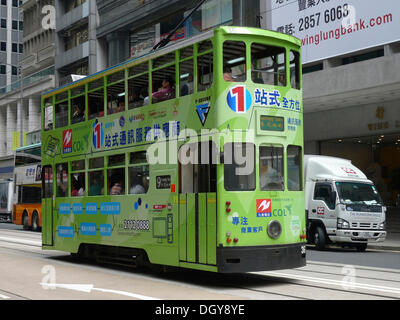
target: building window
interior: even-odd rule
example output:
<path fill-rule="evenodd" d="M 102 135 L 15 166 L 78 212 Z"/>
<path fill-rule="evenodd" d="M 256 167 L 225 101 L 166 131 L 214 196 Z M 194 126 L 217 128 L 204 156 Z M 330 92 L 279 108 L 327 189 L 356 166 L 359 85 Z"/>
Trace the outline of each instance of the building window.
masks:
<path fill-rule="evenodd" d="M 18 53 L 18 44 L 16 43 L 12 43 L 12 52 L 17 53 Z"/>
<path fill-rule="evenodd" d="M 6 6 L 7 6 L 7 0 L 1 0 L 1 5 Z"/>
<path fill-rule="evenodd" d="M 7 28 L 7 20 L 5 19 L 1 19 L 1 26 L 0 24 L 1 28 Z"/>
<path fill-rule="evenodd" d="M 18 67 L 14 66 L 12 66 L 12 75 L 17 76 L 18 74 Z"/>
<path fill-rule="evenodd" d="M 0 51 L 6 51 L 6 42 L 0 42 Z"/>
<path fill-rule="evenodd" d="M 14 30 L 18 30 L 18 21 L 14 20 L 12 20 L 12 29 Z"/>
<path fill-rule="evenodd" d="M 19 1 L 17 0 L 13 0 L 12 3 L 13 8 L 14 7 L 18 7 Z"/>
<path fill-rule="evenodd" d="M 4 65 L 0 65 L 0 74 L 6 74 L 6 66 Z"/>

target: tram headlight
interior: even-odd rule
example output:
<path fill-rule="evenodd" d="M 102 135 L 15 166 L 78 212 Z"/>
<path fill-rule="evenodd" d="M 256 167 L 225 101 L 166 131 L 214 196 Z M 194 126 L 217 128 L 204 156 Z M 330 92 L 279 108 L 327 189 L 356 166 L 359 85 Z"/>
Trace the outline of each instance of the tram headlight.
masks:
<path fill-rule="evenodd" d="M 273 220 L 268 225 L 267 232 L 270 238 L 275 239 L 279 238 L 282 232 L 282 227 L 279 221 Z"/>

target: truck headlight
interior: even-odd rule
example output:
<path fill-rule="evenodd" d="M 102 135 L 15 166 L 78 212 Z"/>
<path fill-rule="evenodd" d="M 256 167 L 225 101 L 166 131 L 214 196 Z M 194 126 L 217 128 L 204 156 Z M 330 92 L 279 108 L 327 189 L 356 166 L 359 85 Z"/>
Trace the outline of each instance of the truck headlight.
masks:
<path fill-rule="evenodd" d="M 379 224 L 379 229 L 384 230 L 385 228 L 385 221 Z"/>
<path fill-rule="evenodd" d="M 350 225 L 348 221 L 344 220 L 345 219 L 338 218 L 337 221 L 337 228 L 340 229 L 349 229 Z"/>

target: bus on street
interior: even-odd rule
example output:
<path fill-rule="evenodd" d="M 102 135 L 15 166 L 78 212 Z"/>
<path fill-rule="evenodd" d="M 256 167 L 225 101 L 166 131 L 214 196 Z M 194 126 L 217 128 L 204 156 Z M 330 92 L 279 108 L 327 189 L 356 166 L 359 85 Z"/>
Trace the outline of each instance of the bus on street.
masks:
<path fill-rule="evenodd" d="M 42 221 L 42 212 L 41 199 L 42 195 L 41 190 L 42 186 L 41 171 L 41 143 L 31 145 L 17 148 L 15 156 L 15 163 L 14 172 L 16 192 L 16 201 L 13 206 L 13 224 L 22 225 L 25 230 L 41 231 Z"/>

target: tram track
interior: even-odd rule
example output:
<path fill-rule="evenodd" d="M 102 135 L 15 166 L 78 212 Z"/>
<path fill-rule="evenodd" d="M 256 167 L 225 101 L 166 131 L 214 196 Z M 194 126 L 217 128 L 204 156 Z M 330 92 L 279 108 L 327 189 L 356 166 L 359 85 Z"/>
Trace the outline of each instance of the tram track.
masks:
<path fill-rule="evenodd" d="M 257 273 L 250 273 L 235 275 L 214 274 L 210 278 L 208 273 L 198 273 L 194 271 L 179 272 L 172 276 L 156 274 L 151 272 L 134 272 L 130 269 L 106 266 L 102 264 L 74 264 L 65 253 L 57 252 L 44 252 L 36 245 L 8 242 L 1 240 L 0 245 L 1 251 L 47 261 L 46 263 L 67 265 L 88 269 L 100 269 L 108 273 L 123 276 L 145 278 L 157 281 L 163 281 L 184 286 L 195 287 L 218 293 L 226 293 L 243 298 L 281 300 L 286 299 L 309 300 L 329 298 L 336 299 L 400 299 L 400 281 L 396 279 L 400 272 L 396 270 L 361 266 L 353 266 L 358 273 L 356 277 L 357 281 L 355 288 L 343 289 L 341 280 L 344 276 L 341 271 L 345 265 L 310 261 L 306 267 L 298 269 Z M 28 298 L 0 289 L 0 294 L 13 296 L 17 298 L 28 299 Z M 393 286 L 388 286 L 389 282 Z M 196 273 L 194 277 L 192 272 Z M 209 278 L 213 280 L 204 280 Z"/>

